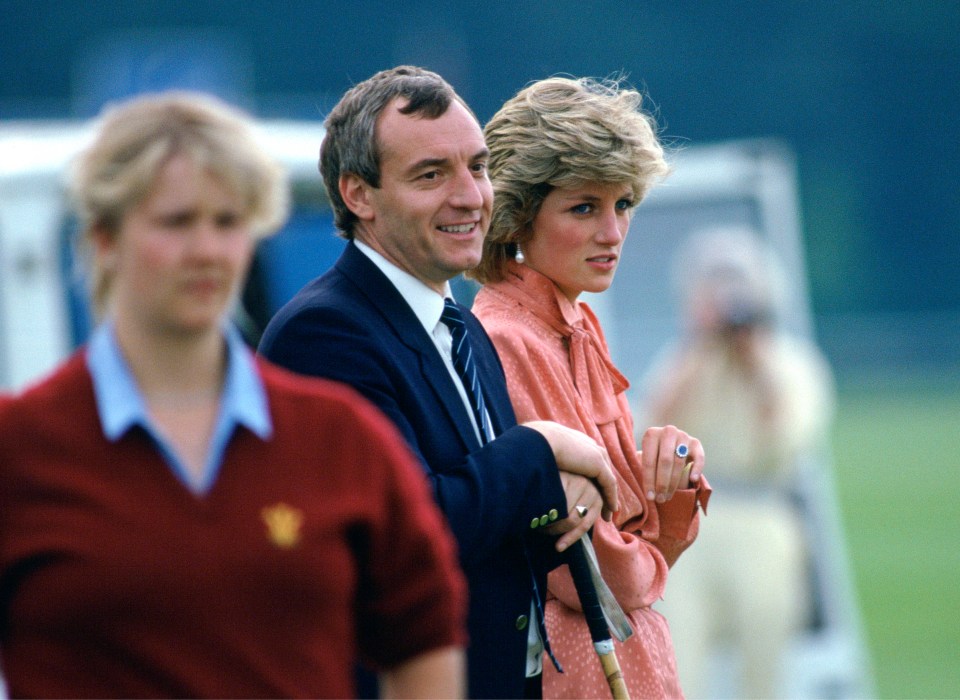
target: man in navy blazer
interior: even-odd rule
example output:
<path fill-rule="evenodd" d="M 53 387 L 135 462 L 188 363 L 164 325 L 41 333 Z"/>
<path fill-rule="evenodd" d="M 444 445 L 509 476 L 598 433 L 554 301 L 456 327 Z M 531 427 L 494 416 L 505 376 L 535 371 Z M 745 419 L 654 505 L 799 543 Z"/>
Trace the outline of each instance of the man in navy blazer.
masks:
<path fill-rule="evenodd" d="M 269 323 L 259 349 L 268 358 L 296 372 L 330 378 L 350 384 L 376 403 L 397 425 L 421 461 L 459 545 L 461 563 L 470 585 L 468 684 L 470 697 L 537 697 L 545 636 L 540 608 L 548 570 L 560 563 L 560 553 L 616 506 L 616 484 L 603 450 L 581 433 L 544 421 L 517 426 L 498 356 L 478 321 L 461 306 L 489 418 L 489 434 L 476 418 L 449 355 L 450 332 L 440 320 L 451 277 L 478 264 L 492 206 L 492 190 L 486 171 L 487 151 L 477 119 L 450 86 L 436 74 L 414 67 L 400 67 L 379 73 L 351 89 L 328 116 L 320 166 L 339 230 L 350 242 L 333 268 L 300 291 Z"/>

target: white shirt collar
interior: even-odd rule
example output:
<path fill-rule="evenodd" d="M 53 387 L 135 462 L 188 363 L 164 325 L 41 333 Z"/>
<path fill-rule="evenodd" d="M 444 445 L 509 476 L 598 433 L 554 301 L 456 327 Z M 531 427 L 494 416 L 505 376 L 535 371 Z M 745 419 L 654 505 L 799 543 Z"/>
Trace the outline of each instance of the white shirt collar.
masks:
<path fill-rule="evenodd" d="M 452 297 L 449 283 L 445 283 L 445 290 L 442 296 L 415 277 L 397 266 L 371 247 L 361 241 L 354 239 L 354 244 L 365 255 L 385 274 L 411 308 L 429 335 L 432 334 L 440 320 L 443 310 L 445 297 Z"/>

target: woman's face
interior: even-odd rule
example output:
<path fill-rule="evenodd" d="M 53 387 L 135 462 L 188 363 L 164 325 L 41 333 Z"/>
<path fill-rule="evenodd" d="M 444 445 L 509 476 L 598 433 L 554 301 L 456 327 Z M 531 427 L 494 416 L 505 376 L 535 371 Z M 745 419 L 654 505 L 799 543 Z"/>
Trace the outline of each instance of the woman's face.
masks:
<path fill-rule="evenodd" d="M 253 250 L 253 242 L 247 213 L 242 198 L 186 156 L 176 155 L 162 167 L 149 194 L 125 214 L 116 236 L 98 236 L 97 255 L 112 276 L 110 304 L 117 323 L 135 323 L 152 332 L 187 334 L 216 330 L 237 294 L 248 269 Z"/>
<path fill-rule="evenodd" d="M 572 187 L 558 187 L 550 191 L 531 225 L 532 237 L 522 248 L 527 265 L 550 278 L 572 302 L 583 292 L 602 292 L 610 287 L 619 261 L 621 249 L 627 233 L 633 208 L 635 204 L 631 187 L 620 184 L 588 183 Z"/>

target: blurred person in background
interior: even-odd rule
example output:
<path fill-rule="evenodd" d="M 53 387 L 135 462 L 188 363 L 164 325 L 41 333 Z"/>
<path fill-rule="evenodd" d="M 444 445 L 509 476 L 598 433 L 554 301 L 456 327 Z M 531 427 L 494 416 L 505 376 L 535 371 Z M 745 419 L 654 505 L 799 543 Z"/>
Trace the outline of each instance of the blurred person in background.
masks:
<path fill-rule="evenodd" d="M 519 420 L 550 419 L 583 432 L 607 451 L 617 477 L 621 506 L 611 522 L 597 520 L 591 533 L 602 575 L 631 621 L 635 635 L 615 647 L 629 694 L 637 698 L 682 698 L 668 624 L 651 606 L 662 595 L 670 567 L 698 534 L 700 505 L 705 508 L 710 491 L 703 474 L 704 453 L 699 440 L 673 426 L 649 428 L 643 433 L 638 453 L 630 407 L 625 394 L 629 382 L 613 365 L 601 326 L 589 306 L 577 298 L 584 292 L 603 292 L 612 283 L 633 212 L 649 189 L 669 171 L 652 117 L 642 111 L 642 95 L 613 81 L 553 78 L 531 84 L 504 105 L 485 127 L 494 193 L 493 215 L 480 266 L 470 274 L 483 283 L 472 308 L 492 339 L 504 364 L 510 396 Z M 567 566 L 551 572 L 548 581 L 547 628 L 565 672 L 545 668 L 543 689 L 545 698 L 592 698 L 610 693 Z M 689 455 L 677 456 L 679 444 L 689 447 Z"/>
<path fill-rule="evenodd" d="M 12 697 L 351 697 L 359 656 L 380 667 L 387 695 L 453 697 L 463 693 L 465 589 L 453 546 L 418 466 L 394 426 L 361 396 L 343 385 L 297 377 L 254 357 L 227 318 L 249 265 L 257 238 L 278 228 L 287 217 L 287 179 L 255 141 L 247 116 L 212 98 L 183 92 L 136 98 L 107 112 L 91 147 L 78 158 L 72 184 L 92 265 L 92 292 L 100 321 L 89 342 L 44 379 L 0 406 L 0 642 L 4 674 Z"/>
<path fill-rule="evenodd" d="M 739 674 L 736 696 L 748 698 L 783 697 L 782 662 L 790 641 L 808 621 L 811 594 L 806 535 L 794 494 L 799 459 L 822 446 L 834 409 L 833 380 L 824 356 L 812 344 L 778 329 L 777 318 L 785 298 L 785 275 L 772 250 L 752 231 L 738 228 L 699 231 L 686 242 L 675 261 L 674 280 L 684 319 L 684 336 L 662 354 L 649 374 L 641 412 L 646 420 L 678 422 L 699 435 L 711 456 L 711 482 L 717 491 L 711 503 L 710 527 L 702 533 L 696 550 L 676 567 L 660 608 L 671 622 L 683 686 L 690 698 L 714 697 L 719 690 L 706 661 L 718 650 L 734 650 Z"/>

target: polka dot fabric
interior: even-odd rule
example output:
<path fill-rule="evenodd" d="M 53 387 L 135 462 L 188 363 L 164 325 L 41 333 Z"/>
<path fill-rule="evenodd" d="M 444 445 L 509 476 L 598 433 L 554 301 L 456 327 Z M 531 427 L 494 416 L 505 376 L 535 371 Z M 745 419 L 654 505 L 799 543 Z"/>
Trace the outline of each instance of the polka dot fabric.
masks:
<path fill-rule="evenodd" d="M 647 504 L 626 393 L 628 382 L 613 365 L 598 321 L 587 305 L 571 303 L 551 281 L 527 267 L 510 263 L 506 280 L 485 287 L 477 294 L 473 311 L 485 326 L 501 357 L 518 421 L 549 419 L 582 431 L 607 449 L 618 480 L 621 505 L 612 522 L 598 521 L 592 537 L 603 576 L 631 621 L 635 634 L 624 644 L 614 643 L 631 698 L 683 698 L 677 675 L 674 651 L 666 619 L 649 607 L 662 595 L 670 566 L 697 536 L 699 521 L 698 505 L 705 506 L 710 490 L 704 479 L 698 488 L 679 491 L 667 504 Z M 544 698 L 609 698 L 609 690 L 596 654 L 566 565 L 550 573 L 545 617 L 551 645 L 565 671 L 562 675 L 546 663 L 543 680 Z"/>

